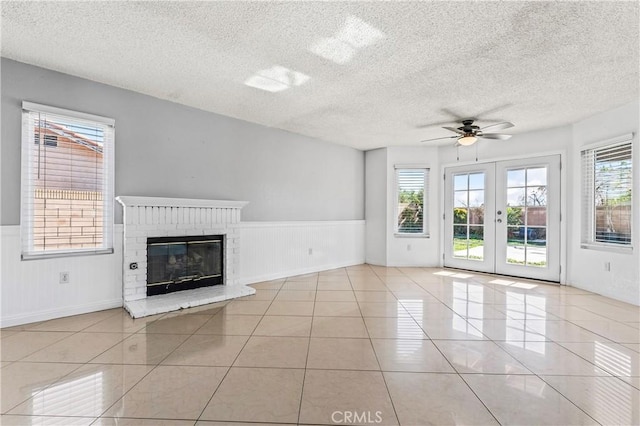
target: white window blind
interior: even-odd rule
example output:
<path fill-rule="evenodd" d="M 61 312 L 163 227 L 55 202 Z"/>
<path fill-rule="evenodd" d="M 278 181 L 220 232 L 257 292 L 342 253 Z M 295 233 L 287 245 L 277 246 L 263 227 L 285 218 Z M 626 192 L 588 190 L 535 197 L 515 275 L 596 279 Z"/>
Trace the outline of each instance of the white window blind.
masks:
<path fill-rule="evenodd" d="M 399 234 L 413 234 L 428 235 L 428 223 L 425 206 L 428 201 L 428 181 L 429 169 L 423 168 L 396 167 L 397 198 L 396 211 L 396 232 Z"/>
<path fill-rule="evenodd" d="M 23 259 L 81 254 L 113 252 L 113 234 L 114 164 L 113 159 L 114 123 L 112 119 L 27 102 L 23 102 L 21 225 Z"/>
<path fill-rule="evenodd" d="M 632 180 L 633 170 L 632 135 L 626 135 L 601 145 L 581 151 L 582 173 L 582 224 L 581 237 L 583 245 L 631 246 L 632 236 L 632 198 Z"/>

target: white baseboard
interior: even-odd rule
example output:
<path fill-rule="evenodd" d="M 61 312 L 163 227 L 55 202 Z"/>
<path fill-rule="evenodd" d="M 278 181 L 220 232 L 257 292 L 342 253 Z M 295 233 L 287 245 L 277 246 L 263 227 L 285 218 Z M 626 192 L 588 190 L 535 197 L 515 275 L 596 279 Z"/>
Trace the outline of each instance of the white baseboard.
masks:
<path fill-rule="evenodd" d="M 76 306 L 53 309 L 32 313 L 9 316 L 2 318 L 0 324 L 1 328 L 48 320 L 58 318 L 116 308 L 124 306 L 122 299 L 116 299 L 112 300 L 102 301 L 94 303 L 90 303 Z"/>
<path fill-rule="evenodd" d="M 281 271 L 274 273 L 250 277 L 243 277 L 240 282 L 240 283 L 245 285 L 285 278 L 300 275 L 318 272 L 363 264 L 365 260 L 355 260 L 326 265 L 322 265 L 303 268 L 295 269 L 296 270 Z"/>

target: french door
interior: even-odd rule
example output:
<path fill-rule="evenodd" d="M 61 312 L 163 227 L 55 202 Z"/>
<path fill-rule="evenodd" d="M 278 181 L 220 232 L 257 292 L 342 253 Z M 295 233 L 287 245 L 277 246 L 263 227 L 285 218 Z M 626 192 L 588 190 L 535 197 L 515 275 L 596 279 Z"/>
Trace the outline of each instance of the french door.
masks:
<path fill-rule="evenodd" d="M 560 156 L 547 156 L 536 158 L 469 165 L 445 169 L 445 248 L 444 265 L 450 267 L 559 282 L 560 276 Z"/>

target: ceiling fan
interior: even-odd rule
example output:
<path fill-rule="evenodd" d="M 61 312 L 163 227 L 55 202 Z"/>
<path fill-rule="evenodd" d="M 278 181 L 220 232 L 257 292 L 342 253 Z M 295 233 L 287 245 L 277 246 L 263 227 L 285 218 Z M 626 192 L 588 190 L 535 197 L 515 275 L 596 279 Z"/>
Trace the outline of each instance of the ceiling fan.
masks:
<path fill-rule="evenodd" d="M 462 126 L 457 128 L 451 127 L 442 127 L 445 129 L 456 133 L 457 135 L 424 140 L 420 142 L 428 142 L 449 139 L 457 139 L 456 146 L 469 146 L 474 144 L 479 139 L 490 139 L 505 140 L 510 139 L 512 135 L 497 133 L 485 133 L 488 131 L 492 131 L 501 130 L 514 127 L 514 124 L 507 122 L 503 122 L 486 126 L 482 128 L 473 124 L 475 119 L 466 119 L 462 121 Z"/>

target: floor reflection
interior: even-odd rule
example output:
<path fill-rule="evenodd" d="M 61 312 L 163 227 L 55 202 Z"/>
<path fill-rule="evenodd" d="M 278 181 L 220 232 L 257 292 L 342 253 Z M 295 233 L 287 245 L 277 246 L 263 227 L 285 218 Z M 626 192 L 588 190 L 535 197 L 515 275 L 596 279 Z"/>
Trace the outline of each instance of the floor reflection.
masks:
<path fill-rule="evenodd" d="M 100 415 L 104 410 L 103 400 L 104 378 L 102 371 L 98 371 L 67 379 L 43 389 L 33 389 L 33 397 L 31 401 L 31 411 L 35 416 L 62 414 L 67 414 L 71 406 L 75 415 Z"/>

